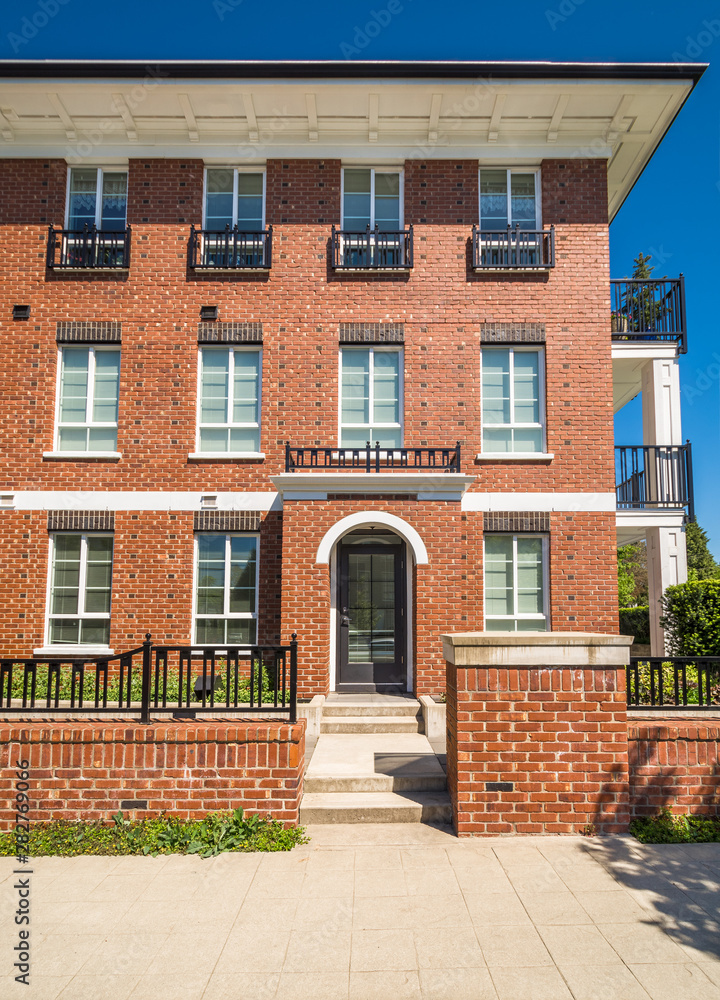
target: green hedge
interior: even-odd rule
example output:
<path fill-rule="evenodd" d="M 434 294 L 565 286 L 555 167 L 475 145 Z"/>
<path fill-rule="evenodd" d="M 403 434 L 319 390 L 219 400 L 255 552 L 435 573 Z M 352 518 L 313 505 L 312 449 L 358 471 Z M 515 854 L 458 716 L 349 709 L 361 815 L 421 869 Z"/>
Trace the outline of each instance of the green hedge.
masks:
<path fill-rule="evenodd" d="M 634 643 L 639 644 L 650 644 L 649 606 L 640 606 L 631 608 L 621 608 L 619 612 L 620 629 L 620 634 L 634 636 Z"/>
<path fill-rule="evenodd" d="M 720 580 L 702 580 L 668 587 L 663 595 L 661 624 L 665 629 L 670 652 L 676 656 L 690 656 L 697 655 L 720 656 Z"/>

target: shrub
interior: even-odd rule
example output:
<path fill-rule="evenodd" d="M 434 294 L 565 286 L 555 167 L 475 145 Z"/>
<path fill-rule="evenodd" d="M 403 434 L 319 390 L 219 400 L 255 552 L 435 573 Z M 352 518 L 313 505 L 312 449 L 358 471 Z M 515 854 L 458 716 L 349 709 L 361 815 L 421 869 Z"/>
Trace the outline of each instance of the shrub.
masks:
<path fill-rule="evenodd" d="M 643 843 L 657 844 L 666 843 L 687 843 L 720 842 L 720 818 L 688 815 L 673 815 L 667 807 L 661 810 L 658 816 L 635 819 L 630 824 L 630 833 Z"/>
<path fill-rule="evenodd" d="M 619 613 L 620 625 L 620 634 L 627 635 L 633 635 L 635 644 L 650 644 L 649 606 L 639 606 L 641 607 L 621 608 Z"/>
<path fill-rule="evenodd" d="M 706 580 L 670 586 L 666 590 L 662 600 L 663 615 L 661 623 L 665 630 L 670 652 L 676 656 L 720 656 L 720 581 Z"/>

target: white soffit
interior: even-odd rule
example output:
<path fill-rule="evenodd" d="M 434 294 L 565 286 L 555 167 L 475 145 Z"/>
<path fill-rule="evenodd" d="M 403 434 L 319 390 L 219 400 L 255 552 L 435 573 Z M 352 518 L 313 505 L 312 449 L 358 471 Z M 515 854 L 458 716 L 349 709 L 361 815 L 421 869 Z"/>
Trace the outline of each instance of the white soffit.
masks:
<path fill-rule="evenodd" d="M 290 156 L 391 159 L 473 158 L 482 161 L 538 163 L 543 157 L 597 157 L 609 160 L 609 205 L 611 216 L 616 212 L 694 85 L 687 77 L 628 78 L 503 79 L 500 74 L 488 80 L 448 78 L 340 78 L 180 79 L 138 71 L 138 78 L 0 78 L 0 155 L 13 157 L 54 156 L 90 163 L 123 156 L 200 157 L 210 161 L 249 162 Z"/>

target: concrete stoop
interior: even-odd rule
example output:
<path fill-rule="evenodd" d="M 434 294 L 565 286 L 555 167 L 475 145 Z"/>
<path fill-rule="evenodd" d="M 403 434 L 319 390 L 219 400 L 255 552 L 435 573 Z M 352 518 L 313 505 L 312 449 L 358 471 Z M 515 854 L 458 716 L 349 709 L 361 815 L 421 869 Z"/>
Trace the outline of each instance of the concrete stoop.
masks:
<path fill-rule="evenodd" d="M 300 823 L 306 824 L 385 823 L 422 823 L 445 824 L 451 821 L 451 807 L 444 770 L 423 733 L 421 705 L 414 698 L 395 696 L 373 696 L 369 697 L 332 695 L 323 705 L 319 737 L 305 777 L 303 798 L 300 810 Z"/>

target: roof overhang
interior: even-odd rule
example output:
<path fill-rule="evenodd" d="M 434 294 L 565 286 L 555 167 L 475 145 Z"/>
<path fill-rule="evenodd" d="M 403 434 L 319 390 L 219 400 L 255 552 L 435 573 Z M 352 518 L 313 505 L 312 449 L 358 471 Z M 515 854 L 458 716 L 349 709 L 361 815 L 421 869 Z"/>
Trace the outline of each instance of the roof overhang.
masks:
<path fill-rule="evenodd" d="M 636 64 L 523 62 L 226 62 L 58 61 L 4 60 L 0 62 L 0 144 L 4 157 L 60 156 L 71 162 L 117 162 L 132 157 L 196 157 L 212 162 L 253 162 L 286 157 L 368 159 L 381 163 L 416 159 L 471 158 L 483 163 L 504 162 L 539 164 L 543 158 L 600 158 L 608 160 L 610 216 L 618 210 L 706 67 L 700 64 Z"/>

